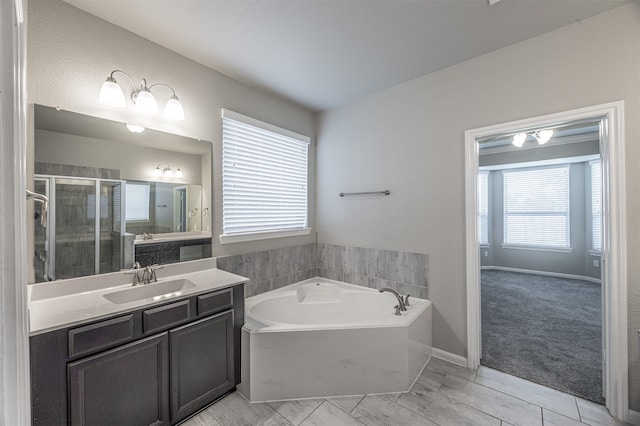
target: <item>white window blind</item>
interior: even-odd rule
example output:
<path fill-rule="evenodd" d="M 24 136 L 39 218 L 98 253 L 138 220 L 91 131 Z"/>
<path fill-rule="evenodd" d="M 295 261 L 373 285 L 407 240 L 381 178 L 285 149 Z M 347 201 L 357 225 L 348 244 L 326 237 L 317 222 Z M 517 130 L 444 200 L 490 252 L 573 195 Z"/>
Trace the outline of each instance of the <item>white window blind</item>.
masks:
<path fill-rule="evenodd" d="M 484 245 L 488 244 L 488 183 L 489 171 L 480 171 L 478 175 L 478 221 L 479 243 Z"/>
<path fill-rule="evenodd" d="M 503 171 L 504 183 L 504 244 L 539 247 L 560 248 L 570 248 L 569 223 L 569 165 L 559 167 Z"/>
<path fill-rule="evenodd" d="M 149 221 L 150 215 L 150 184 L 126 183 L 125 186 L 125 221 Z"/>
<path fill-rule="evenodd" d="M 222 173 L 223 187 L 223 235 L 249 234 L 306 229 L 308 225 L 308 215 L 307 211 L 308 189 L 307 174 L 309 138 L 287 130 L 224 109 L 222 112 L 223 122 Z"/>
<path fill-rule="evenodd" d="M 591 201 L 592 223 L 592 249 L 595 251 L 601 251 L 602 243 L 602 229 L 601 225 L 602 219 L 602 211 L 601 207 L 602 201 L 602 176 L 601 161 L 596 161 L 590 162 L 591 180 Z"/>

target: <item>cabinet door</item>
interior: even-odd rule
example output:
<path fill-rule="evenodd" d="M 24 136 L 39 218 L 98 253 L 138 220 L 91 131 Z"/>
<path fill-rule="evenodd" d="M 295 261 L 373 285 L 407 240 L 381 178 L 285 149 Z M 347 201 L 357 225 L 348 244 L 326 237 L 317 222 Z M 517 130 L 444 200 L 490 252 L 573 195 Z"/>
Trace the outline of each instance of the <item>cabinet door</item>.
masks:
<path fill-rule="evenodd" d="M 171 373 L 171 410 L 173 422 L 181 420 L 212 402 L 217 398 L 235 387 L 234 377 L 233 336 L 233 311 L 231 310 L 170 331 Z"/>
<path fill-rule="evenodd" d="M 163 334 L 142 340 L 68 364 L 68 369 L 71 425 L 109 425 L 130 426 L 152 425 L 156 426 L 169 424 L 168 351 L 168 334 Z"/>

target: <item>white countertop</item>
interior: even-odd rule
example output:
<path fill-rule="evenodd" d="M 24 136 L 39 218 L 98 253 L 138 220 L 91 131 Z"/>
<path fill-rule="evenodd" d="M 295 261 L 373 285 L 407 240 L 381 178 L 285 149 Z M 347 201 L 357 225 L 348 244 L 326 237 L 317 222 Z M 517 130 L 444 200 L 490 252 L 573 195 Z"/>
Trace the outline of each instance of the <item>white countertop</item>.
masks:
<path fill-rule="evenodd" d="M 76 279 L 56 281 L 47 283 L 29 285 L 29 304 L 30 336 L 134 310 L 143 307 L 166 303 L 170 298 L 159 300 L 152 298 L 117 304 L 111 302 L 102 295 L 131 287 L 131 276 L 120 272 Z M 165 274 L 161 268 L 157 271 L 158 283 L 179 278 L 191 281 L 197 286 L 183 290 L 175 299 L 248 282 L 247 278 L 214 268 L 202 268 L 210 265 L 203 261 L 184 262 L 196 267 L 190 268 L 186 265 L 176 264 L 177 267 L 167 266 Z M 194 271 L 185 271 L 185 269 L 198 269 Z M 154 282 L 146 285 L 153 286 Z"/>
<path fill-rule="evenodd" d="M 134 241 L 134 245 L 142 245 L 147 244 L 167 242 L 188 240 L 199 239 L 204 239 L 211 238 L 212 236 L 211 232 L 199 231 L 192 232 L 181 232 L 158 234 L 152 234 L 152 238 L 147 240 L 143 239 L 143 235 L 136 235 L 136 239 Z"/>

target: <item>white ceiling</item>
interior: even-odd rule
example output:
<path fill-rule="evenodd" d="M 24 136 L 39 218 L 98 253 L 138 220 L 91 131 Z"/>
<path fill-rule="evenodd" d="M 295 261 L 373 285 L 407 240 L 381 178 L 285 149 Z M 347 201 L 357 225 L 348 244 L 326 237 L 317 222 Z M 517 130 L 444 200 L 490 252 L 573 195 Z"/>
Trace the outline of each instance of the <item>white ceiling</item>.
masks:
<path fill-rule="evenodd" d="M 71 4 L 251 86 L 262 88 L 316 111 L 334 108 L 395 85 L 567 25 L 622 5 L 630 0 L 502 0 L 490 7 L 487 0 L 127 0 L 64 0 Z"/>

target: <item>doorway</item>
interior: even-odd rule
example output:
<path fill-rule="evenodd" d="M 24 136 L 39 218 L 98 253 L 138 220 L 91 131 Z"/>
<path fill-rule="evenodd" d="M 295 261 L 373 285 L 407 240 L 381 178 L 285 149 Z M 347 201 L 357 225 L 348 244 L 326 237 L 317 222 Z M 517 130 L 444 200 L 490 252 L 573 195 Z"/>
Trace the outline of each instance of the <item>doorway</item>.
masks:
<path fill-rule="evenodd" d="M 470 368 L 477 368 L 480 364 L 481 353 L 480 248 L 478 221 L 480 213 L 478 209 L 479 142 L 493 135 L 513 135 L 524 130 L 558 126 L 564 123 L 594 120 L 600 121 L 600 150 L 602 157 L 602 286 L 603 296 L 602 315 L 603 319 L 604 395 L 607 407 L 612 415 L 624 420 L 628 417 L 627 348 L 626 258 L 624 188 L 623 102 L 612 103 L 466 131 L 465 137 L 466 200 L 467 292 L 467 363 Z"/>

